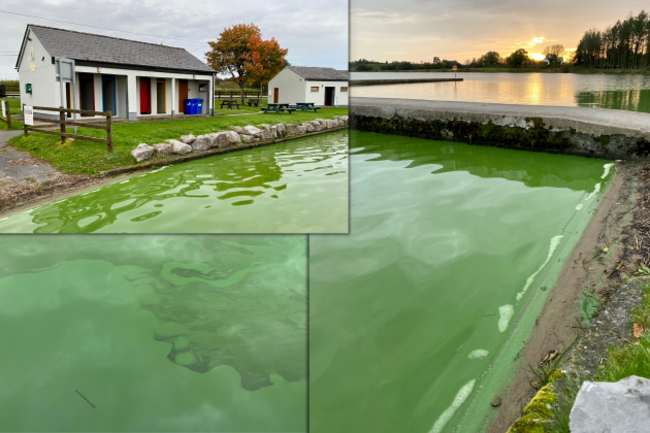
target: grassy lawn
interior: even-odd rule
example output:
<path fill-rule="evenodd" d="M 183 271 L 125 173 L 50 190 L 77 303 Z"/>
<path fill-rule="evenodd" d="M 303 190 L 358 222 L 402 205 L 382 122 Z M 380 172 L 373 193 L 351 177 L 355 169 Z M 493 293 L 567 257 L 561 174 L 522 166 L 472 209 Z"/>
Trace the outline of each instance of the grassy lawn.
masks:
<path fill-rule="evenodd" d="M 83 174 L 94 175 L 101 171 L 123 166 L 134 165 L 135 161 L 129 152 L 140 143 L 155 144 L 164 142 L 168 139 L 179 139 L 181 135 L 192 134 L 196 136 L 226 129 L 231 126 L 240 126 L 266 124 L 297 124 L 318 118 L 331 119 L 338 115 L 348 115 L 348 108 L 326 108 L 314 113 L 295 112 L 291 114 L 259 114 L 155 121 L 120 123 L 114 125 L 114 153 L 108 153 L 104 144 L 82 140 L 61 144 L 59 137 L 31 132 L 27 138 L 21 136 L 10 139 L 10 144 L 20 150 L 28 151 L 32 157 L 41 158 L 49 163 L 58 170 L 66 174 Z M 78 128 L 78 134 L 95 137 L 106 138 L 105 131 L 86 128 Z"/>
<path fill-rule="evenodd" d="M 241 101 L 239 97 L 234 97 L 233 100 L 237 100 L 240 104 L 239 109 L 235 108 L 231 109 L 225 108 L 220 108 L 222 101 L 228 100 L 231 98 L 215 98 L 215 114 L 228 114 L 251 113 L 255 113 L 261 111 L 261 108 L 253 106 L 249 107 L 247 104 L 250 99 L 258 99 L 256 98 L 245 98 L 246 103 L 243 105 L 241 105 Z M 266 99 L 263 102 L 266 107 Z"/>
<path fill-rule="evenodd" d="M 20 98 L 0 98 L 1 99 L 9 102 L 9 109 L 12 115 L 17 115 L 22 114 L 21 102 Z M 12 130 L 18 130 L 23 128 L 23 124 L 12 117 Z M 0 130 L 7 130 L 7 123 L 0 121 Z M 0 116 L 1 114 L 1 108 L 0 110 Z"/>

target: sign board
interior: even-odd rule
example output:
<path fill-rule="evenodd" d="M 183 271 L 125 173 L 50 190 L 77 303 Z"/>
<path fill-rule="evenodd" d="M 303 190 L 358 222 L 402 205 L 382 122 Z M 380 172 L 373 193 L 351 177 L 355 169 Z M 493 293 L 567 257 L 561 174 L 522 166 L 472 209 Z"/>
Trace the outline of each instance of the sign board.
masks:
<path fill-rule="evenodd" d="M 33 113 L 33 106 L 29 106 L 25 105 L 24 108 L 24 122 L 25 124 L 30 126 L 34 126 Z"/>
<path fill-rule="evenodd" d="M 7 118 L 6 111 L 6 101 L 0 101 L 0 105 L 2 105 L 2 117 Z"/>
<path fill-rule="evenodd" d="M 207 92 L 207 84 L 200 84 L 199 87 L 199 92 Z"/>
<path fill-rule="evenodd" d="M 32 84 L 30 83 L 26 83 L 25 85 L 25 89 L 26 93 L 31 94 L 32 94 Z"/>
<path fill-rule="evenodd" d="M 457 70 L 457 66 L 455 65 L 454 64 L 452 68 L 455 72 Z"/>

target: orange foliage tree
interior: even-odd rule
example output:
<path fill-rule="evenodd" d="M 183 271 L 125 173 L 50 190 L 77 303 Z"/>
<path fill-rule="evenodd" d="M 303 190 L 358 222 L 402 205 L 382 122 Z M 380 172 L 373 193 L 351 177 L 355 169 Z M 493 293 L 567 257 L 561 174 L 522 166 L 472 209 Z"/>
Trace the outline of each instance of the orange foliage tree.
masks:
<path fill-rule="evenodd" d="M 281 70 L 285 64 L 285 57 L 289 49 L 282 49 L 278 43 L 274 38 L 265 41 L 259 35 L 253 35 L 250 39 L 248 47 L 249 49 L 249 57 L 245 63 L 245 69 L 251 83 L 259 83 L 260 89 L 260 96 L 262 93 L 263 85 L 268 83 Z M 263 106 L 262 98 L 259 106 Z"/>
<path fill-rule="evenodd" d="M 238 24 L 226 29 L 220 34 L 220 38 L 215 42 L 207 42 L 211 48 L 210 52 L 205 53 L 208 65 L 219 73 L 230 75 L 240 88 L 241 94 L 241 101 L 244 102 L 244 89 L 245 85 L 248 80 L 246 65 L 251 56 L 249 45 L 252 36 L 261 37 L 261 33 L 258 27 L 253 24 Z"/>

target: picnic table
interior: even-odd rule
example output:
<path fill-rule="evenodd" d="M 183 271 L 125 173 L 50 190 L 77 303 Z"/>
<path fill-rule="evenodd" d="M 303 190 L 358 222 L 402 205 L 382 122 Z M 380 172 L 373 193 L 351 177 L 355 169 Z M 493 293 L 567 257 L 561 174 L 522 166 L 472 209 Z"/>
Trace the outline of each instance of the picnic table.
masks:
<path fill-rule="evenodd" d="M 224 106 L 227 106 L 227 108 L 232 109 L 234 104 L 239 110 L 239 102 L 236 100 L 225 100 L 221 102 L 221 107 L 223 110 Z"/>
<path fill-rule="evenodd" d="M 247 103 L 249 107 L 256 106 L 254 107 L 259 107 L 260 99 L 249 99 Z"/>
<path fill-rule="evenodd" d="M 289 104 L 287 103 L 269 103 L 264 109 L 264 113 L 274 112 L 278 114 L 280 114 L 284 111 L 288 111 L 291 115 L 294 110 L 295 112 L 295 108 L 291 108 Z"/>
<path fill-rule="evenodd" d="M 314 112 L 318 112 L 316 111 L 320 109 L 320 107 L 316 107 L 315 108 L 314 103 L 296 103 L 295 109 L 307 112 L 309 112 L 309 110 L 314 110 Z"/>

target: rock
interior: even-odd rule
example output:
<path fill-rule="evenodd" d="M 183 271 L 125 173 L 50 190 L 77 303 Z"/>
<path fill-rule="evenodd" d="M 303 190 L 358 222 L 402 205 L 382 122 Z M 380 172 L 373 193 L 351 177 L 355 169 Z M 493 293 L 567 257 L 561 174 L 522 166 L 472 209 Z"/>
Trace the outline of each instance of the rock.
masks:
<path fill-rule="evenodd" d="M 270 132 L 272 133 L 273 138 L 277 138 L 279 137 L 278 128 L 277 130 L 277 125 L 272 125 L 271 128 Z"/>
<path fill-rule="evenodd" d="M 159 156 L 164 156 L 171 155 L 172 153 L 172 145 L 164 143 L 159 143 L 161 144 L 154 144 L 153 146 L 155 150 L 156 155 Z"/>
<path fill-rule="evenodd" d="M 338 126 L 337 122 L 331 119 L 327 119 L 326 122 L 326 124 L 328 129 L 332 129 Z"/>
<path fill-rule="evenodd" d="M 172 152 L 175 154 L 184 154 L 191 153 L 193 148 L 189 145 L 176 140 L 166 140 L 168 141 L 172 147 Z"/>
<path fill-rule="evenodd" d="M 245 143 L 250 143 L 254 137 L 250 135 L 247 135 L 243 134 L 242 137 L 242 141 Z"/>
<path fill-rule="evenodd" d="M 241 142 L 241 140 L 240 136 L 237 132 L 231 131 L 227 131 L 223 133 L 227 136 L 229 144 L 237 144 Z"/>
<path fill-rule="evenodd" d="M 299 126 L 297 127 L 298 131 L 298 134 L 305 134 L 309 131 L 308 130 L 306 126 Z"/>
<path fill-rule="evenodd" d="M 255 136 L 261 133 L 262 131 L 259 129 L 253 126 L 248 125 L 248 126 L 243 127 L 242 130 L 243 134 L 248 135 Z"/>
<path fill-rule="evenodd" d="M 306 133 L 316 132 L 317 131 L 313 124 L 309 123 L 306 123 L 302 125 L 306 128 Z"/>
<path fill-rule="evenodd" d="M 647 432 L 650 425 L 650 379 L 635 376 L 631 376 L 614 383 L 585 381 L 579 391 L 575 402 L 570 414 L 570 422 L 569 426 L 572 433 L 589 433 L 598 432 L 621 433 L 638 433 Z"/>
<path fill-rule="evenodd" d="M 201 135 L 197 137 L 193 143 L 192 142 L 192 147 L 194 151 L 206 151 L 213 147 L 213 138 L 209 135 Z"/>
<path fill-rule="evenodd" d="M 313 131 L 321 131 L 323 128 L 319 120 L 315 120 L 310 122 L 311 126 L 312 124 Z"/>
<path fill-rule="evenodd" d="M 270 125 L 266 124 L 262 124 L 258 125 L 258 126 L 268 131 L 270 131 L 271 127 Z"/>
<path fill-rule="evenodd" d="M 210 135 L 213 139 L 212 147 L 221 148 L 229 147 L 230 143 L 227 132 L 221 132 L 212 134 Z"/>
<path fill-rule="evenodd" d="M 233 126 L 232 125 L 231 130 L 239 134 L 241 134 L 243 132 L 243 128 L 242 128 L 238 126 Z"/>
<path fill-rule="evenodd" d="M 272 140 L 273 138 L 271 131 L 264 130 L 257 136 L 263 141 Z"/>
<path fill-rule="evenodd" d="M 496 407 L 500 406 L 502 404 L 502 400 L 501 397 L 498 396 L 494 396 L 490 403 L 492 405 L 490 406 Z"/>
<path fill-rule="evenodd" d="M 154 148 L 144 143 L 140 143 L 136 148 L 131 151 L 131 154 L 136 160 L 138 162 L 151 158 L 154 152 Z"/>
<path fill-rule="evenodd" d="M 191 144 L 195 141 L 196 137 L 194 135 L 190 134 L 188 135 L 184 135 L 180 137 L 180 141 L 186 144 Z"/>
<path fill-rule="evenodd" d="M 290 124 L 286 126 L 287 135 L 295 135 L 300 133 L 299 130 L 299 126 L 295 124 Z"/>
<path fill-rule="evenodd" d="M 284 137 L 286 134 L 286 129 L 284 125 L 285 124 L 280 123 L 280 124 L 275 125 L 277 129 L 279 137 Z"/>

